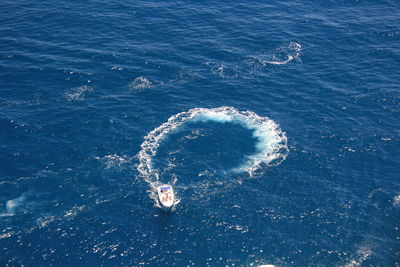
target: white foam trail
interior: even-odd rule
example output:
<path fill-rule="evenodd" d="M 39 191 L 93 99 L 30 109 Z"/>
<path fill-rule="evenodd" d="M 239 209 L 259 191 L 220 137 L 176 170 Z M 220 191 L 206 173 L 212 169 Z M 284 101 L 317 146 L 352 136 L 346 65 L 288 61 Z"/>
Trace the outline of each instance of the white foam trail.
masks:
<path fill-rule="evenodd" d="M 140 174 L 150 186 L 150 195 L 157 203 L 156 192 L 156 188 L 162 183 L 158 180 L 160 175 L 158 170 L 153 163 L 153 159 L 156 154 L 161 140 L 170 133 L 177 130 L 184 124 L 189 121 L 212 121 L 222 123 L 231 123 L 238 124 L 253 131 L 253 135 L 257 141 L 255 154 L 247 157 L 242 165 L 234 169 L 235 172 L 248 172 L 250 176 L 263 166 L 269 166 L 273 164 L 278 164 L 286 158 L 288 152 L 287 139 L 284 133 L 276 123 L 267 117 L 262 117 L 250 111 L 239 111 L 232 107 L 221 107 L 212 109 L 202 108 L 198 108 L 192 109 L 186 112 L 179 113 L 171 117 L 164 123 L 147 134 L 141 146 L 141 150 L 138 154 L 139 163 L 137 168 Z"/>
<path fill-rule="evenodd" d="M 264 64 L 281 65 L 287 64 L 293 60 L 297 60 L 300 56 L 301 49 L 301 45 L 300 44 L 295 42 L 291 42 L 286 46 L 279 47 L 274 54 L 273 57 L 274 60 L 266 61 L 268 60 L 264 60 L 260 63 Z M 286 60 L 275 60 L 275 59 L 281 57 L 285 58 L 286 56 Z"/>
<path fill-rule="evenodd" d="M 263 61 L 264 64 L 281 65 L 282 65 L 286 64 L 294 59 L 294 57 L 290 55 L 288 55 L 287 58 L 287 60 L 283 61 Z"/>

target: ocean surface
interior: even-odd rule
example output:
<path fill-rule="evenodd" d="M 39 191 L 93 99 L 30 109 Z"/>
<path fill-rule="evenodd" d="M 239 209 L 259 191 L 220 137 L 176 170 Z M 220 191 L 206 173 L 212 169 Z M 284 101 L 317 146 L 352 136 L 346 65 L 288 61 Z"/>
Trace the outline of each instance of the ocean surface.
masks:
<path fill-rule="evenodd" d="M 0 266 L 394 266 L 400 266 L 400 4 L 398 0 L 344 1 L 162 1 L 75 1 L 57 0 L 53 1 L 1 0 L 0 5 Z M 157 202 L 156 187 L 164 183 L 172 184 L 177 197 L 172 211 L 164 211 Z"/>

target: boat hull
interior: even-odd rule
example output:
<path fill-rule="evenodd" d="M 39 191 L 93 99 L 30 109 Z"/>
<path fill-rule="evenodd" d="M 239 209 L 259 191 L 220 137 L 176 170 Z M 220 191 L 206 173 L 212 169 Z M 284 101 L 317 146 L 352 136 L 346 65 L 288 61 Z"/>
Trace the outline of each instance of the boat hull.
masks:
<path fill-rule="evenodd" d="M 165 185 L 162 185 L 157 188 L 158 194 L 158 200 L 161 207 L 168 210 L 172 208 L 174 205 L 175 198 L 174 195 L 173 187 L 167 184 L 163 184 Z"/>

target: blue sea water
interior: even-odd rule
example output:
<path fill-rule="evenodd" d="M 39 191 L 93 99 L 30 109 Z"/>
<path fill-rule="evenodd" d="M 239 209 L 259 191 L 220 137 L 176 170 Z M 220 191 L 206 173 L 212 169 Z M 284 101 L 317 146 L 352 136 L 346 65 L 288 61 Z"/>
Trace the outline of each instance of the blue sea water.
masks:
<path fill-rule="evenodd" d="M 0 266 L 261 266 L 400 266 L 400 129 L 400 97 L 399 88 L 400 66 L 400 6 L 397 0 L 377 1 L 219 1 L 56 1 L 1 0 L 0 5 Z M 155 201 L 155 187 L 163 182 L 174 185 L 177 199 L 174 210 L 165 213 Z"/>

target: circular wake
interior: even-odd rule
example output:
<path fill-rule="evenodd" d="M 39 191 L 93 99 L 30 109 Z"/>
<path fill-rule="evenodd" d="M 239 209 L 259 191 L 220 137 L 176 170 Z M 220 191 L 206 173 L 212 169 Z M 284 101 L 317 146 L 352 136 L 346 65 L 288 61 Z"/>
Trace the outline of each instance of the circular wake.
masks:
<path fill-rule="evenodd" d="M 186 112 L 182 112 L 172 116 L 167 121 L 147 134 L 141 146 L 141 150 L 138 154 L 139 163 L 137 168 L 140 174 L 151 187 L 151 197 L 156 199 L 155 193 L 157 186 L 161 185 L 159 171 L 154 164 L 154 158 L 160 145 L 161 140 L 170 134 L 184 128 L 183 125 L 189 122 L 207 122 L 228 123 L 237 124 L 252 131 L 256 142 L 255 152 L 251 155 L 245 157 L 244 162 L 230 171 L 237 173 L 246 172 L 251 176 L 261 169 L 265 167 L 278 164 L 286 158 L 288 151 L 286 135 L 274 121 L 266 117 L 262 117 L 251 111 L 240 111 L 232 107 L 220 107 L 211 109 L 203 108 L 198 108 L 192 109 Z M 178 177 L 176 177 L 174 183 L 178 182 Z"/>

